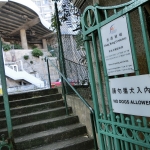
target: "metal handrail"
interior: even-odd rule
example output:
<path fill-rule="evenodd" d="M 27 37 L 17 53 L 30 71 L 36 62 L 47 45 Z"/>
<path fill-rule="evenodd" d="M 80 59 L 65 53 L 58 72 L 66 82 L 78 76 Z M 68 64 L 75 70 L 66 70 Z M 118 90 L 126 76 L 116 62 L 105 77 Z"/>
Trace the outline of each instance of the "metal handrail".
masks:
<path fill-rule="evenodd" d="M 13 132 L 12 123 L 10 110 L 9 103 L 9 99 L 7 89 L 6 78 L 5 73 L 4 62 L 3 55 L 2 44 L 1 35 L 0 38 L 0 69 L 1 67 L 0 72 L 2 88 L 3 96 L 4 107 L 6 118 L 7 127 L 8 133 L 8 138 L 10 142 L 8 144 L 6 143 L 5 143 L 3 134 L 2 136 L 2 143 L 0 140 L 0 150 L 2 149 L 2 146 L 3 148 L 5 144 L 8 147 L 13 147 L 11 148 L 15 147 L 14 145 Z"/>
<path fill-rule="evenodd" d="M 97 140 L 96 135 L 96 129 L 97 131 L 96 127 L 95 118 L 95 113 L 93 109 L 88 103 L 76 90 L 70 83 L 67 79 L 60 71 L 51 60 L 47 57 L 44 59 L 48 61 L 46 62 L 50 62 L 51 64 L 58 72 L 63 79 L 71 88 L 76 94 L 85 105 L 90 111 L 90 116 L 92 128 L 92 131 L 94 140 L 94 144 L 95 150 L 98 150 Z M 49 73 L 49 77 L 50 79 L 50 75 Z M 64 84 L 63 81 L 62 84 Z M 64 95 L 65 97 L 67 96 L 65 95 Z M 62 87 L 64 87 L 63 85 Z M 50 86 L 51 88 L 51 85 Z M 67 108 L 66 109 L 67 111 Z"/>

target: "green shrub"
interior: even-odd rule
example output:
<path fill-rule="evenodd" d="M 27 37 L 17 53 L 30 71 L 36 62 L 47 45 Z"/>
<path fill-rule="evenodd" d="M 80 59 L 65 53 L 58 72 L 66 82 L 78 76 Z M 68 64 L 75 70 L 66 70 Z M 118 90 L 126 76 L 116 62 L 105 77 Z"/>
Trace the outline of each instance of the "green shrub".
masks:
<path fill-rule="evenodd" d="M 30 61 L 31 64 L 33 64 L 33 61 Z"/>
<path fill-rule="evenodd" d="M 43 56 L 43 52 L 37 48 L 35 48 L 34 50 L 33 48 L 32 55 L 36 57 Z"/>
<path fill-rule="evenodd" d="M 3 43 L 2 46 L 4 51 L 6 51 L 10 50 L 10 45 L 8 44 Z"/>
<path fill-rule="evenodd" d="M 22 49 L 21 45 L 17 44 L 14 44 L 14 49 Z"/>
<path fill-rule="evenodd" d="M 77 46 L 77 50 L 80 50 L 82 46 L 84 49 L 84 44 L 83 40 L 82 33 L 80 30 L 76 36 L 75 35 L 75 39 Z"/>
<path fill-rule="evenodd" d="M 27 60 L 29 59 L 29 56 L 28 55 L 24 55 L 24 59 Z"/>

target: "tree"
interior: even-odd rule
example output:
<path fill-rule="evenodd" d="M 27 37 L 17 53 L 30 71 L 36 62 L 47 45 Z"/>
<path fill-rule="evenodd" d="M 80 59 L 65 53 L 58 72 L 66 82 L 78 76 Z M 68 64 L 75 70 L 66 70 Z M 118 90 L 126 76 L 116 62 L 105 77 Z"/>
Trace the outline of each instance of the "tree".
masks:
<path fill-rule="evenodd" d="M 55 12 L 52 16 L 51 21 L 51 26 L 53 30 L 53 31 L 57 31 L 57 22 L 56 15 Z M 61 22 L 59 20 L 59 24 L 61 27 Z"/>
<path fill-rule="evenodd" d="M 80 50 L 82 46 L 83 48 L 84 46 L 84 44 L 82 36 L 82 32 L 80 30 L 76 36 L 75 35 L 75 40 L 77 44 L 77 50 Z"/>

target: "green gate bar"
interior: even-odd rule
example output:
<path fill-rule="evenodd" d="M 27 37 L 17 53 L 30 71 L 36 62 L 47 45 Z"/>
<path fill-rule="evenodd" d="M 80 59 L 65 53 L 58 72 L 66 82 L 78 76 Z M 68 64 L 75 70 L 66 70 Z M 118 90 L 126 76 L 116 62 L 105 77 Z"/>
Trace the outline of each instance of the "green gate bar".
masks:
<path fill-rule="evenodd" d="M 6 79 L 4 65 L 3 54 L 2 45 L 1 36 L 0 39 L 0 72 L 1 80 L 2 88 L 3 98 L 5 113 L 6 117 L 7 127 L 9 139 L 11 143 L 8 143 L 12 145 L 11 146 L 12 148 L 13 136 L 13 132 L 11 118 L 10 112 L 9 101 L 7 89 Z"/>

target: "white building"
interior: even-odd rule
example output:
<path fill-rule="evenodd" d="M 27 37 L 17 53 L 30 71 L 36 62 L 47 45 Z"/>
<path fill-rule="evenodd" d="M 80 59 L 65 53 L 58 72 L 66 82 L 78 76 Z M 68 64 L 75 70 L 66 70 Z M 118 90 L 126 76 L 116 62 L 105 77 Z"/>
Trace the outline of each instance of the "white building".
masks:
<path fill-rule="evenodd" d="M 46 21 L 51 22 L 51 17 L 54 11 L 53 6 L 49 3 L 52 3 L 48 0 L 31 0 L 39 7 L 41 16 L 46 20 Z"/>

